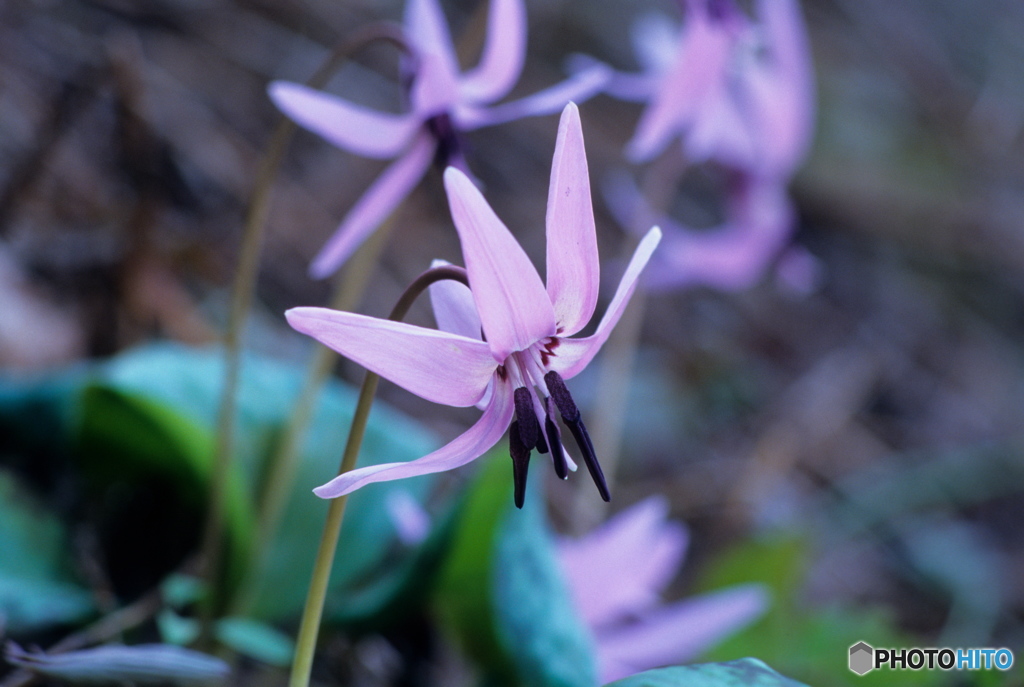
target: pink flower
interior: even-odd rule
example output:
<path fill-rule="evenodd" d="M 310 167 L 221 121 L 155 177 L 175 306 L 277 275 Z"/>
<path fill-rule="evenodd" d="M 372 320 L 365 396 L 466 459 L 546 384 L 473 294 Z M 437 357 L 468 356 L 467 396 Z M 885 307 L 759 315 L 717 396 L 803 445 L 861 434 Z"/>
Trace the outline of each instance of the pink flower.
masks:
<path fill-rule="evenodd" d="M 753 22 L 730 0 L 686 0 L 687 18 L 678 41 L 668 39 L 663 24 L 647 21 L 638 40 L 647 70 L 639 80 L 632 78 L 632 89 L 620 87 L 620 92 L 649 102 L 627 147 L 627 155 L 635 162 L 647 161 L 662 151 L 671 140 L 681 135 L 684 151 L 692 163 L 712 159 L 722 164 L 765 176 L 787 179 L 805 155 L 812 131 L 814 88 L 809 46 L 797 0 L 756 0 L 757 22 Z"/>
<path fill-rule="evenodd" d="M 768 605 L 767 593 L 761 585 L 740 585 L 671 604 L 661 604 L 660 593 L 671 581 L 680 566 L 689 538 L 682 524 L 665 520 L 669 507 L 662 497 L 651 497 L 620 513 L 581 539 L 559 541 L 559 557 L 578 611 L 594 635 L 601 685 L 652 668 L 688 661 L 760 616 Z"/>
<path fill-rule="evenodd" d="M 322 308 L 295 308 L 286 314 L 291 325 L 360 364 L 427 400 L 453 406 L 482 405 L 484 414 L 469 430 L 433 453 L 413 461 L 372 466 L 342 474 L 314 491 L 325 499 L 348 493 L 366 484 L 453 469 L 479 457 L 499 440 L 511 423 L 510 442 L 516 481 L 516 503 L 522 505 L 529 451 L 551 452 L 557 474 L 565 478 L 569 461 L 562 448 L 555 409 L 570 430 L 604 499 L 610 498 L 584 424 L 564 382 L 581 371 L 595 355 L 622 314 L 642 269 L 660 240 L 660 231 L 653 227 L 641 241 L 603 318 L 591 336 L 570 339 L 588 323 L 598 302 L 599 266 L 588 171 L 578 110 L 571 102 L 561 116 L 551 173 L 546 222 L 547 244 L 547 281 L 545 285 L 528 257 L 470 180 L 459 170 L 449 166 L 444 175 L 452 216 L 461 241 L 470 289 L 451 284 L 432 293 L 440 331 Z"/>
<path fill-rule="evenodd" d="M 625 227 L 642 226 L 647 222 L 660 224 L 664 231 L 663 245 L 645 272 L 644 288 L 654 291 L 703 286 L 729 291 L 739 291 L 754 286 L 773 262 L 785 254 L 794 220 L 794 210 L 783 186 L 777 182 L 742 174 L 734 174 L 726 198 L 726 221 L 718 226 L 706 229 L 697 229 L 685 226 L 652 210 L 632 183 L 622 176 L 614 178 L 607 187 L 608 202 L 619 220 Z"/>
<path fill-rule="evenodd" d="M 295 83 L 273 82 L 268 93 L 277 106 L 296 122 L 341 148 L 363 156 L 381 159 L 397 158 L 358 200 L 311 265 L 310 273 L 317 278 L 331 275 L 410 192 L 434 159 L 443 167 L 451 164 L 466 170 L 459 140 L 462 132 L 523 117 L 558 112 L 568 101 L 585 99 L 596 93 L 607 79 L 607 69 L 593 68 L 526 98 L 493 107 L 487 106 L 503 98 L 515 85 L 525 60 L 526 22 L 523 0 L 491 0 L 486 43 L 478 66 L 460 73 L 454 47 L 438 0 L 408 0 L 404 29 L 414 57 L 414 77 L 409 95 L 410 111 L 400 114 L 378 112 Z"/>

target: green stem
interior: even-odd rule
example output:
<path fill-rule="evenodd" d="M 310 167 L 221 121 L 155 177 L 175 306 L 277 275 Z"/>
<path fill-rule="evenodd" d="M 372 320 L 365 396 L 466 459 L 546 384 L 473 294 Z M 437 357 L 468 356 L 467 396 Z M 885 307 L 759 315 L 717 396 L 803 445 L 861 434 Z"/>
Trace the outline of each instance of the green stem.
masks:
<path fill-rule="evenodd" d="M 269 553 L 291 490 L 300 455 L 319 395 L 339 356 L 333 350 L 318 345 L 309 363 L 303 383 L 285 427 L 284 434 L 269 462 L 262 479 L 263 489 L 258 500 L 257 547 L 253 552 L 245 572 L 245 580 L 231 607 L 230 615 L 245 615 L 254 601 L 262 575 L 267 566 Z M 393 223 L 393 214 L 367 241 L 348 263 L 343 279 L 339 281 L 329 305 L 333 310 L 353 310 L 361 299 L 374 267 L 385 245 Z"/>
<path fill-rule="evenodd" d="M 258 275 L 270 198 L 270 189 L 296 127 L 290 120 L 282 117 L 274 132 L 258 174 L 252 198 L 245 219 L 238 267 L 232 287 L 232 296 L 227 330 L 225 334 L 225 377 L 217 418 L 217 432 L 210 487 L 210 502 L 201 545 L 203 575 L 209 595 L 202 608 L 199 643 L 207 645 L 210 641 L 214 616 L 218 609 L 218 593 L 222 562 L 227 485 L 233 451 L 242 336 L 248 317 Z M 373 40 L 388 40 L 407 50 L 400 29 L 388 24 L 375 24 L 360 32 L 331 53 L 326 61 L 307 83 L 312 88 L 322 87 L 344 58 Z"/>
<path fill-rule="evenodd" d="M 297 640 L 296 652 L 288 687 L 308 687 L 328 585 L 348 498 L 347 494 L 333 499 L 330 504 L 316 559 Z M 342 474 L 353 469 L 357 460 L 373 399 L 380 376 L 368 371 L 361 388 L 338 474 Z M 432 283 L 446 279 L 456 280 L 468 285 L 465 270 L 453 265 L 428 269 L 408 287 L 394 307 L 389 317 L 392 321 L 401 321 L 417 297 Z"/>

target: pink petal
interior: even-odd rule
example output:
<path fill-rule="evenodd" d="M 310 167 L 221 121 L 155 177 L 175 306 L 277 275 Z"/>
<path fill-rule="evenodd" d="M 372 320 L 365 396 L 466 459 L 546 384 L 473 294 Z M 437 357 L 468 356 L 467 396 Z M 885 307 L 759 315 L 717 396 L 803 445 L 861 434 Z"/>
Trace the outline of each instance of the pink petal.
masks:
<path fill-rule="evenodd" d="M 467 130 L 499 124 L 529 116 L 545 115 L 561 111 L 570 101 L 582 102 L 599 93 L 612 77 L 612 70 L 604 64 L 594 63 L 588 68 L 571 76 L 567 80 L 527 97 L 487 109 L 469 106 L 462 106 L 456 109 L 455 116 L 460 129 Z"/>
<path fill-rule="evenodd" d="M 650 607 L 678 570 L 689 537 L 680 523 L 665 521 L 669 506 L 663 497 L 651 497 L 616 515 L 600 527 L 579 539 L 559 541 L 558 556 L 565 573 L 578 611 L 590 628 L 599 628 Z"/>
<path fill-rule="evenodd" d="M 411 98 L 414 112 L 423 121 L 436 115 L 448 112 L 456 105 L 459 99 L 457 73 L 452 71 L 444 64 L 444 60 L 433 54 L 423 54 L 420 58 L 415 80 L 412 85 Z"/>
<path fill-rule="evenodd" d="M 673 137 L 688 126 L 695 112 L 704 105 L 705 100 L 714 89 L 721 87 L 727 75 L 727 64 L 733 44 L 732 36 L 703 12 L 692 13 L 685 26 L 677 58 L 670 70 L 666 72 L 655 95 L 639 121 L 634 136 L 627 145 L 626 154 L 634 162 L 645 162 L 661 152 Z"/>
<path fill-rule="evenodd" d="M 772 180 L 749 180 L 730 202 L 727 223 L 721 227 L 699 231 L 666 223 L 664 244 L 646 276 L 645 286 L 652 290 L 698 285 L 733 291 L 749 288 L 761 279 L 773 259 L 782 251 L 790 236 L 793 223 L 793 212 L 783 187 Z"/>
<path fill-rule="evenodd" d="M 422 177 L 433 158 L 437 142 L 425 131 L 415 139 L 407 152 L 384 171 L 349 211 L 337 229 L 313 261 L 309 273 L 315 278 L 324 278 L 333 273 L 392 212 Z"/>
<path fill-rule="evenodd" d="M 574 103 L 569 103 L 565 108 L 560 120 L 550 178 L 546 222 L 547 250 L 547 291 L 553 305 L 559 332 L 566 337 L 575 334 L 588 323 L 595 309 L 599 290 L 599 259 L 587 161 L 578 109 Z"/>
<path fill-rule="evenodd" d="M 521 72 L 525 56 L 527 32 L 526 15 L 523 0 L 491 0 L 488 18 L 487 36 L 479 64 L 464 74 L 460 84 L 461 97 L 471 103 L 492 102 L 505 96 L 515 84 Z"/>
<path fill-rule="evenodd" d="M 560 373 L 563 378 L 571 378 L 583 370 L 607 339 L 611 331 L 621 316 L 636 286 L 636 281 L 661 239 L 661 230 L 653 226 L 640 242 L 620 282 L 617 290 L 594 334 L 584 338 L 562 338 L 556 355 L 550 359 L 552 369 Z"/>
<path fill-rule="evenodd" d="M 772 164 L 765 172 L 789 175 L 806 154 L 813 127 L 814 95 L 814 82 L 812 62 L 806 29 L 796 0 L 760 0 L 757 5 L 757 12 L 770 44 L 772 67 L 762 78 L 755 74 L 751 80 L 751 87 L 762 121 L 762 134 L 769 149 L 769 158 Z"/>
<path fill-rule="evenodd" d="M 440 330 L 466 337 L 481 339 L 481 324 L 472 293 L 468 287 L 460 282 L 452 280 L 441 280 L 430 285 L 429 294 L 436 322 Z M 431 266 L 436 267 L 451 264 L 441 260 L 434 260 Z"/>
<path fill-rule="evenodd" d="M 280 110 L 301 126 L 321 136 L 336 146 L 361 156 L 379 159 L 393 158 L 405 148 L 413 137 L 421 122 L 413 114 L 394 114 L 378 112 L 350 103 L 340 98 L 295 83 L 276 81 L 269 85 L 268 94 Z"/>
<path fill-rule="evenodd" d="M 765 589 L 759 585 L 743 585 L 708 594 L 664 607 L 642 616 L 637 622 L 596 632 L 599 669 L 602 683 L 613 681 L 641 671 L 689 661 L 754 620 L 764 612 L 769 602 Z"/>
<path fill-rule="evenodd" d="M 483 342 L 432 329 L 324 308 L 304 307 L 288 310 L 286 314 L 289 324 L 298 331 L 311 336 L 339 353 L 413 393 L 433 402 L 462 407 L 474 405 L 481 398 L 496 369 L 488 346 Z"/>
<path fill-rule="evenodd" d="M 421 504 L 405 489 L 396 489 L 389 492 L 386 497 L 384 506 L 389 518 L 394 526 L 399 540 L 407 546 L 415 546 L 421 544 L 426 538 L 430 531 L 431 525 L 431 518 Z"/>
<path fill-rule="evenodd" d="M 444 179 L 454 223 L 459 234 L 472 292 L 487 340 L 495 360 L 502 364 L 511 352 L 524 350 L 536 342 L 555 333 L 555 318 L 553 308 L 540 278 L 526 254 L 471 181 L 460 170 L 450 167 L 445 171 Z"/>
<path fill-rule="evenodd" d="M 406 31 L 418 53 L 422 55 L 434 55 L 440 59 L 444 69 L 451 75 L 459 74 L 458 63 L 448 26 L 441 8 L 437 0 L 409 0 L 406 8 L 404 24 Z"/>
<path fill-rule="evenodd" d="M 364 467 L 340 475 L 324 485 L 313 490 L 320 498 L 333 498 L 350 492 L 372 482 L 386 481 L 434 473 L 459 467 L 477 458 L 498 442 L 510 424 L 514 408 L 512 401 L 512 389 L 502 383 L 494 395 L 493 400 L 476 423 L 464 433 L 445 446 L 424 457 L 408 462 L 384 464 Z"/>

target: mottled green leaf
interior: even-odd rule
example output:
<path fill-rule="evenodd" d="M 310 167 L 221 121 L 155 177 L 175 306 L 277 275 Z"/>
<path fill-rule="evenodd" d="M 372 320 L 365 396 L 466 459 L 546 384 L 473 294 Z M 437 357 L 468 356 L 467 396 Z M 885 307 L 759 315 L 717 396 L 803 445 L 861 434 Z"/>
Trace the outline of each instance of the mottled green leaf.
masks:
<path fill-rule="evenodd" d="M 729 662 L 670 667 L 648 671 L 611 683 L 606 687 L 806 687 L 800 683 L 781 675 L 759 660 L 751 657 Z"/>

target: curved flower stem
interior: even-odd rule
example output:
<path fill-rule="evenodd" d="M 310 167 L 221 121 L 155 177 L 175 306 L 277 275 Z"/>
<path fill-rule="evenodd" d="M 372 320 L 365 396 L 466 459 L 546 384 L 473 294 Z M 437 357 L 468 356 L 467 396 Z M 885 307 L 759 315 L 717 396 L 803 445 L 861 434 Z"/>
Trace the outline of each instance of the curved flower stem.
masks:
<path fill-rule="evenodd" d="M 233 283 L 229 319 L 224 341 L 225 353 L 225 376 L 218 412 L 215 451 L 210 481 L 210 501 L 201 546 L 203 575 L 209 593 L 201 614 L 200 644 L 209 644 L 214 616 L 220 606 L 218 590 L 221 575 L 225 506 L 228 479 L 233 451 L 242 336 L 251 306 L 258 273 L 269 206 L 271 186 L 297 125 L 282 116 L 277 125 L 261 164 L 245 219 L 238 266 Z M 401 29 L 389 24 L 375 24 L 361 31 L 332 52 L 324 63 L 307 83 L 311 87 L 322 87 L 344 59 L 373 40 L 387 40 L 408 51 Z"/>
<path fill-rule="evenodd" d="M 308 687 L 326 594 L 348 497 L 344 495 L 332 500 L 327 514 L 300 626 L 290 680 L 289 687 Z M 352 470 L 356 464 L 374 395 L 379 381 L 379 375 L 368 371 L 361 387 L 338 474 Z M 444 266 L 429 269 L 418 277 L 404 292 L 392 310 L 389 319 L 396 321 L 402 320 L 417 297 L 431 284 L 441 280 L 452 279 L 468 285 L 465 269 L 454 266 Z"/>

